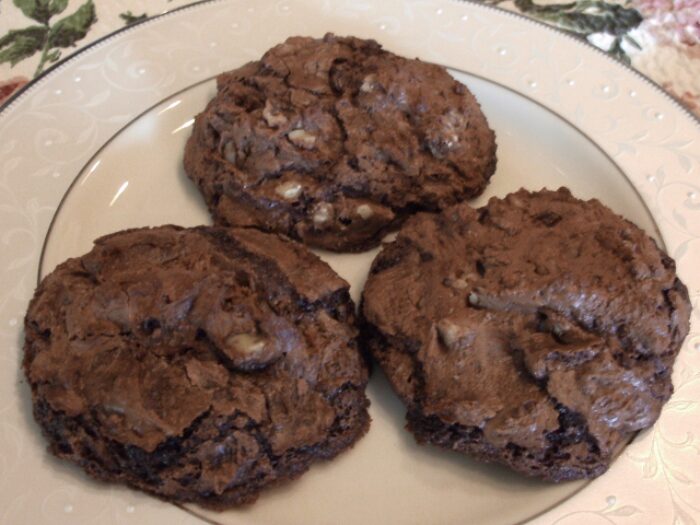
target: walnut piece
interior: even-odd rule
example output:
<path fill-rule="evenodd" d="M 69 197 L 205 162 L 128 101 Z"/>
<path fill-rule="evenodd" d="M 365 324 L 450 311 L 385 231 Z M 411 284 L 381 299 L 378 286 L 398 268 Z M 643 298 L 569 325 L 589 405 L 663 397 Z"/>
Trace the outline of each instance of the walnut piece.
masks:
<path fill-rule="evenodd" d="M 275 192 L 282 197 L 286 199 L 291 200 L 296 199 L 300 194 L 302 190 L 301 184 L 295 181 L 288 181 L 278 185 L 275 189 Z"/>
<path fill-rule="evenodd" d="M 313 219 L 314 224 L 318 226 L 325 224 L 329 221 L 333 212 L 333 207 L 328 203 L 319 203 L 315 208 Z"/>
<path fill-rule="evenodd" d="M 374 88 L 376 80 L 376 76 L 374 74 L 370 74 L 365 77 L 359 91 L 366 93 L 372 92 Z"/>
<path fill-rule="evenodd" d="M 448 277 L 443 280 L 444 285 L 458 290 L 462 290 L 467 289 L 469 285 L 467 281 L 463 278 L 458 278 Z"/>
<path fill-rule="evenodd" d="M 362 204 L 358 206 L 357 205 L 356 212 L 362 219 L 366 220 L 370 218 L 374 213 L 371 207 L 367 204 Z"/>
<path fill-rule="evenodd" d="M 269 100 L 266 100 L 265 106 L 262 114 L 268 126 L 275 128 L 283 125 L 288 122 L 287 118 L 281 113 L 277 110 L 273 108 Z"/>
<path fill-rule="evenodd" d="M 303 129 L 296 129 L 289 132 L 288 137 L 290 141 L 296 146 L 307 149 L 310 149 L 314 147 L 316 140 L 316 136 L 310 133 Z"/>
<path fill-rule="evenodd" d="M 265 345 L 265 340 L 256 334 L 244 333 L 242 334 L 237 334 L 227 337 L 226 341 L 227 345 L 231 347 L 240 354 L 247 355 L 253 355 L 262 351 Z"/>
<path fill-rule="evenodd" d="M 236 163 L 236 150 L 235 145 L 233 141 L 229 141 L 224 144 L 223 149 L 223 153 L 225 158 L 229 163 L 234 164 Z"/>

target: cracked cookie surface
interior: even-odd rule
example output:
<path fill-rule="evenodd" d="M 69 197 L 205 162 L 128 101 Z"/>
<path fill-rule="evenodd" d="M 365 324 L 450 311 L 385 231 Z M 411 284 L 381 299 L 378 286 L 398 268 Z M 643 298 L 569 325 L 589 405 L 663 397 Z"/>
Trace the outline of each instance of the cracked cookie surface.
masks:
<path fill-rule="evenodd" d="M 653 424 L 672 392 L 671 374 L 673 362 L 688 331 L 690 308 L 687 289 L 676 276 L 674 262 L 641 230 L 596 201 L 579 201 L 563 188 L 557 191 L 519 191 L 501 199 L 493 198 L 480 210 L 461 203 L 437 215 L 419 214 L 405 224 L 394 243 L 386 244 L 375 260 L 363 294 L 362 312 L 369 348 L 407 408 L 407 427 L 420 443 L 429 443 L 468 454 L 480 460 L 500 462 L 524 474 L 560 481 L 599 476 L 635 432 Z"/>
<path fill-rule="evenodd" d="M 249 225 L 286 234 L 309 245 L 337 251 L 358 251 L 377 245 L 385 233 L 396 228 L 409 215 L 419 210 L 435 211 L 481 193 L 495 169 L 495 137 L 473 95 L 441 67 L 391 54 L 374 41 L 328 35 L 321 39 L 294 37 L 268 51 L 261 59 L 217 77 L 217 95 L 197 118 L 185 152 L 184 166 L 189 177 L 198 185 L 217 225 Z"/>
<path fill-rule="evenodd" d="M 66 261 L 41 282 L 26 314 L 24 371 L 32 390 L 34 413 L 55 455 L 73 461 L 95 478 L 125 483 L 166 499 L 220 508 L 254 501 L 263 487 L 301 475 L 314 460 L 331 458 L 351 445 L 368 430 L 367 367 L 357 348 L 354 306 L 348 294 L 348 284 L 301 244 L 250 229 L 164 227 L 124 231 L 98 239 L 89 254 Z"/>

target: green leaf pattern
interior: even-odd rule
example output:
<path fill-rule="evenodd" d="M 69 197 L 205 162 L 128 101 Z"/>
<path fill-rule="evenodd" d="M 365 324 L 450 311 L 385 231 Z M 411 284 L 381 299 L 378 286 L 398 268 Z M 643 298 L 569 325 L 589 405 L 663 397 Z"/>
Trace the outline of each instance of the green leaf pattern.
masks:
<path fill-rule="evenodd" d="M 13 0 L 14 5 L 27 17 L 41 25 L 10 31 L 0 39 L 0 63 L 8 63 L 12 66 L 40 52 L 40 59 L 35 76 L 41 73 L 46 66 L 58 60 L 61 55 L 60 49 L 74 46 L 86 36 L 97 19 L 93 0 L 87 0 L 73 13 L 52 23 L 52 19 L 68 8 L 69 0 Z M 611 55 L 629 64 L 630 60 L 625 49 L 630 47 L 639 48 L 639 44 L 630 36 L 630 32 L 637 28 L 644 19 L 636 9 L 610 0 L 577 0 L 561 3 L 537 3 L 544 0 L 479 0 L 485 4 L 498 5 L 508 2 L 517 10 L 526 15 L 559 28 L 581 38 L 604 34 L 613 37 L 606 50 Z M 126 11 L 119 16 L 127 26 L 148 18 L 148 13 L 136 14 Z"/>
<path fill-rule="evenodd" d="M 561 4 L 537 5 L 531 0 L 515 0 L 515 4 L 521 11 L 541 20 L 548 22 L 570 32 L 585 36 L 598 33 L 604 33 L 615 36 L 622 36 L 639 25 L 644 20 L 637 10 L 599 0 L 580 0 L 573 2 Z"/>
<path fill-rule="evenodd" d="M 62 13 L 66 8 L 68 4 L 68 0 L 52 0 L 49 6 L 49 11 L 52 16 Z"/>
<path fill-rule="evenodd" d="M 14 0 L 14 4 L 24 13 L 24 15 L 42 24 L 46 24 L 50 17 L 48 1 L 36 0 Z"/>
<path fill-rule="evenodd" d="M 136 15 L 129 10 L 120 14 L 119 17 L 123 20 L 125 25 L 129 26 L 147 19 L 148 17 L 147 13 L 143 13 L 139 15 Z"/>
<path fill-rule="evenodd" d="M 60 48 L 65 48 L 73 46 L 87 35 L 90 29 L 97 19 L 93 0 L 87 0 L 73 13 L 52 23 L 51 18 L 64 12 L 68 6 L 68 0 L 13 0 L 14 4 L 27 17 L 40 24 L 17 30 L 11 30 L 5 35 L 0 38 L 0 63 L 9 63 L 13 66 L 25 59 L 40 53 L 40 60 L 34 76 L 40 75 L 46 65 L 58 61 L 61 56 Z"/>
<path fill-rule="evenodd" d="M 74 13 L 58 21 L 50 30 L 48 40 L 50 48 L 57 47 L 65 48 L 75 45 L 77 41 L 85 37 L 90 27 L 96 21 L 95 9 L 92 0 L 89 0 Z"/>
<path fill-rule="evenodd" d="M 17 30 L 12 30 L 0 39 L 0 63 L 8 62 L 13 66 L 22 60 L 31 56 L 41 49 L 47 32 L 46 28 L 42 26 L 31 26 L 26 28 Z"/>
<path fill-rule="evenodd" d="M 571 2 L 539 4 L 534 0 L 512 0 L 513 4 L 517 10 L 528 16 L 559 28 L 581 38 L 587 38 L 593 35 L 604 34 L 614 37 L 605 52 L 629 65 L 630 59 L 624 48 L 623 43 L 639 49 L 639 44 L 628 34 L 643 22 L 643 17 L 636 9 L 604 0 L 576 0 Z M 479 0 L 486 4 L 493 5 L 501 4 L 508 0 Z"/>

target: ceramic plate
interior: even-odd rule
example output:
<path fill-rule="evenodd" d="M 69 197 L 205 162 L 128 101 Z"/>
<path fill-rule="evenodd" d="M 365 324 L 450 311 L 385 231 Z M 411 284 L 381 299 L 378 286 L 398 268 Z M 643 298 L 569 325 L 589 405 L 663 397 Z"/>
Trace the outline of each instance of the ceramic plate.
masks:
<path fill-rule="evenodd" d="M 93 482 L 75 468 L 51 458 L 32 418 L 28 390 L 20 371 L 23 314 L 38 279 L 66 258 L 87 252 L 96 236 L 130 227 L 169 223 L 192 225 L 210 222 L 204 203 L 182 170 L 182 153 L 193 119 L 215 92 L 214 75 L 259 57 L 266 49 L 294 34 L 321 36 L 325 31 L 375 38 L 391 51 L 443 64 L 475 93 L 498 137 L 498 170 L 486 192 L 474 205 L 516 189 L 567 186 L 580 198 L 596 197 L 652 234 L 672 255 L 697 307 L 700 275 L 692 271 L 700 265 L 700 125 L 651 83 L 586 45 L 525 19 L 479 5 L 450 1 L 401 1 L 363 2 L 232 0 L 202 3 L 154 19 L 95 44 L 35 82 L 0 113 L 0 281 L 0 332 L 5 348 L 0 385 L 0 523 L 17 524 L 105 523 L 194 524 L 207 520 L 223 524 L 459 524 L 694 523 L 700 515 L 697 475 L 700 470 L 700 442 L 694 433 L 700 424 L 700 341 L 696 315 L 675 369 L 676 392 L 654 428 L 639 435 L 604 476 L 593 482 L 556 485 L 525 479 L 499 467 L 479 464 L 458 455 L 417 445 L 403 428 L 404 410 L 379 372 L 370 382 L 372 426 L 367 436 L 333 462 L 316 465 L 299 480 L 264 493 L 255 505 L 218 514 L 195 507 L 179 508 L 124 488 Z M 320 253 L 350 284 L 357 299 L 375 251 L 351 255 Z"/>

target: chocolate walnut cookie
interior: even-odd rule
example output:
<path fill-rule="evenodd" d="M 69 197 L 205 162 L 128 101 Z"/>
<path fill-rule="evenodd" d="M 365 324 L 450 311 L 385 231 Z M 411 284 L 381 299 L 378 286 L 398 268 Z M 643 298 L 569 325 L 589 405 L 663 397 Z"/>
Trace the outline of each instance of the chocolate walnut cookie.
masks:
<path fill-rule="evenodd" d="M 653 424 L 672 392 L 671 371 L 676 356 L 689 328 L 690 305 L 686 288 L 676 276 L 674 263 L 645 233 L 598 202 L 577 200 L 567 190 L 531 192 L 521 190 L 502 199 L 493 198 L 478 211 L 462 203 L 436 215 L 421 214 L 407 221 L 396 241 L 385 246 L 374 262 L 363 295 L 362 307 L 370 349 L 407 407 L 408 428 L 420 443 L 429 443 L 469 454 L 481 460 L 501 462 L 520 472 L 556 481 L 594 477 L 604 472 L 615 455 L 634 433 Z"/>
<path fill-rule="evenodd" d="M 219 76 L 217 95 L 196 119 L 192 135 L 187 144 L 184 162 L 187 175 L 198 185 L 217 224 L 256 227 L 285 234 L 313 246 L 339 251 L 356 251 L 375 246 L 386 232 L 397 227 L 406 216 L 421 209 L 434 211 L 481 193 L 495 169 L 495 138 L 473 95 L 442 67 L 390 54 L 373 41 L 327 35 L 322 39 L 295 37 L 269 50 L 260 60 Z"/>
<path fill-rule="evenodd" d="M 367 370 L 356 344 L 353 304 L 348 295 L 348 284 L 302 245 L 257 231 L 201 227 L 190 229 L 168 226 L 120 232 L 97 240 L 91 253 L 65 262 L 43 280 L 30 304 L 25 322 L 26 335 L 24 369 L 32 391 L 34 414 L 49 441 L 51 453 L 78 464 L 94 478 L 125 483 L 166 499 L 221 508 L 255 500 L 265 486 L 301 475 L 315 460 L 331 458 L 354 443 L 368 429 Z"/>

